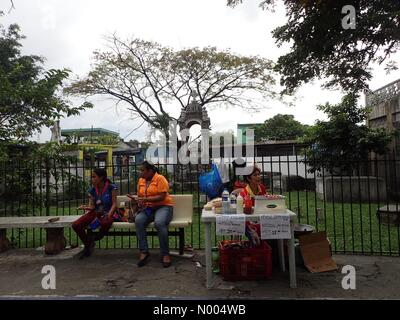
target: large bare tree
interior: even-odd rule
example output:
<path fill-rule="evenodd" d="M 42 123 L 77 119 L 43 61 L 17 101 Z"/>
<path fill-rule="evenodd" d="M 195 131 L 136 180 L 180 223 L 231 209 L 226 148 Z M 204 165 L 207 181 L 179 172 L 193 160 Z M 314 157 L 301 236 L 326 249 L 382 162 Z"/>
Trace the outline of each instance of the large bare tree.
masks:
<path fill-rule="evenodd" d="M 106 50 L 95 52 L 92 70 L 84 77 L 73 82 L 67 90 L 70 94 L 87 96 L 100 95 L 115 98 L 117 104 L 124 102 L 135 117 L 140 118 L 152 127 L 161 131 L 168 137 L 168 122 L 175 119 L 170 115 L 171 106 L 179 110 L 187 107 L 191 100 L 191 96 L 196 95 L 201 106 L 238 106 L 251 109 L 265 107 L 265 98 L 277 98 L 273 70 L 273 64 L 270 60 L 256 56 L 248 57 L 239 56 L 227 51 L 218 51 L 215 47 L 194 48 L 177 51 L 154 42 L 137 39 L 129 40 L 121 40 L 116 34 L 107 38 L 108 46 Z"/>

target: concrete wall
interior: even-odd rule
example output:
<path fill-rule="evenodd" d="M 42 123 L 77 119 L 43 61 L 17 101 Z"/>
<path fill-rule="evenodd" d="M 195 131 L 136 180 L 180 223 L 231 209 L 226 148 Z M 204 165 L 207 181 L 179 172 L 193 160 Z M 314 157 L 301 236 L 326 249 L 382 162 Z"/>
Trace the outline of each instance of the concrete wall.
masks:
<path fill-rule="evenodd" d="M 331 202 L 331 201 L 340 202 L 357 202 L 361 200 L 363 202 L 378 202 L 383 203 L 387 201 L 386 183 L 384 179 L 371 176 L 362 176 L 360 177 L 356 176 L 350 177 L 325 177 L 325 179 L 319 178 L 316 179 L 316 191 L 319 198 L 324 200 L 324 193 L 325 195 L 325 200 Z"/>
<path fill-rule="evenodd" d="M 273 183 L 274 193 L 279 192 L 297 191 L 305 191 L 303 190 L 315 191 L 315 179 L 310 176 L 307 180 L 300 176 L 291 175 L 291 176 L 284 175 L 280 176 L 276 174 L 273 178 Z M 271 182 L 267 185 L 270 187 Z"/>

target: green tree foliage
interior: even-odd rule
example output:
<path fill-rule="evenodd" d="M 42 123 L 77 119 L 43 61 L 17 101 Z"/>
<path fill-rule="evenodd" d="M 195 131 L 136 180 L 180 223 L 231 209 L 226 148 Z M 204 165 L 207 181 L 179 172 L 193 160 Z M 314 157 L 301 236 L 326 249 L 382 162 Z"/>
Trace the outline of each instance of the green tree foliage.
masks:
<path fill-rule="evenodd" d="M 271 61 L 257 57 L 244 57 L 235 55 L 227 51 L 217 51 L 216 48 L 209 47 L 202 49 L 195 48 L 177 51 L 154 42 L 145 41 L 138 39 L 123 41 L 114 35 L 109 40 L 109 51 L 95 52 L 94 59 L 94 66 L 87 76 L 74 82 L 68 89 L 69 93 L 80 95 L 102 95 L 115 98 L 118 103 L 125 103 L 135 117 L 140 118 L 154 128 L 160 130 L 169 136 L 168 128 L 169 122 L 174 119 L 166 109 L 166 105 L 177 108 L 175 110 L 185 109 L 191 101 L 191 95 L 195 94 L 202 107 L 213 105 L 240 106 L 247 108 L 258 107 L 253 104 L 251 99 L 246 98 L 246 93 L 251 92 L 266 98 L 277 97 L 273 89 L 274 81 L 273 65 Z"/>
<path fill-rule="evenodd" d="M 292 92 L 302 84 L 314 79 L 327 78 L 326 87 L 333 87 L 341 86 L 345 91 L 352 92 L 368 89 L 368 81 L 372 76 L 370 67 L 372 63 L 381 63 L 386 60 L 388 69 L 396 70 L 397 66 L 387 59 L 400 47 L 400 1 L 374 0 L 344 0 L 328 1 L 306 0 L 283 0 L 288 19 L 286 24 L 275 29 L 273 35 L 279 45 L 288 43 L 291 47 L 289 52 L 279 57 L 276 68 L 282 75 L 281 84 L 285 86 L 285 92 Z M 342 13 L 342 8 L 347 5 L 353 5 L 356 13 L 356 29 L 343 29 L 341 20 L 346 19 L 346 13 Z M 276 4 L 276 0 L 265 0 L 260 2 L 260 6 L 264 9 L 270 9 Z M 243 0 L 227 0 L 228 5 L 235 6 Z"/>
<path fill-rule="evenodd" d="M 32 195 L 36 207 L 44 207 L 47 202 L 51 194 L 66 192 L 67 182 L 72 182 L 67 185 L 71 186 L 74 180 L 81 179 L 67 169 L 77 163 L 77 157 L 65 155 L 66 146 L 53 142 L 42 144 L 36 142 L 26 141 L 22 144 L 12 140 L 10 143 L 0 143 L 0 164 L 2 171 L 0 178 L 0 184 L 4 185 L 3 193 L 0 192 L 0 197 L 9 200 L 18 200 L 23 195 Z M 71 190 L 76 190 L 74 184 Z M 64 187 L 60 184 L 64 181 Z"/>
<path fill-rule="evenodd" d="M 14 24 L 7 29 L 0 25 L 0 142 L 9 141 L 13 139 L 21 141 L 26 139 L 43 126 L 50 126 L 58 119 L 64 115 L 69 116 L 78 114 L 83 109 L 92 106 L 87 103 L 78 107 L 72 107 L 58 94 L 58 90 L 61 88 L 63 80 L 67 78 L 69 73 L 67 69 L 59 70 L 53 69 L 45 71 L 42 66 L 44 59 L 40 57 L 32 55 L 28 56 L 21 54 L 20 50 L 21 46 L 21 40 L 25 37 L 20 34 L 20 28 Z"/>
<path fill-rule="evenodd" d="M 383 128 L 374 129 L 368 127 L 365 123 L 369 112 L 367 109 L 357 106 L 357 96 L 352 93 L 343 97 L 341 102 L 335 105 L 327 104 L 318 106 L 318 109 L 324 111 L 328 117 L 328 121 L 317 121 L 315 125 L 308 130 L 302 141 L 310 146 L 304 150 L 308 163 L 312 168 L 312 172 L 324 168 L 335 173 L 342 173 L 351 174 L 352 168 L 360 166 L 360 161 L 366 160 L 369 152 L 374 152 L 378 154 L 383 154 L 388 150 L 387 146 L 392 139 L 396 132 L 387 133 Z"/>
<path fill-rule="evenodd" d="M 255 140 L 258 142 L 264 140 L 293 140 L 303 136 L 305 132 L 309 126 L 305 125 L 294 119 L 294 115 L 282 114 L 278 114 L 273 117 L 264 121 L 264 123 L 255 127 Z"/>

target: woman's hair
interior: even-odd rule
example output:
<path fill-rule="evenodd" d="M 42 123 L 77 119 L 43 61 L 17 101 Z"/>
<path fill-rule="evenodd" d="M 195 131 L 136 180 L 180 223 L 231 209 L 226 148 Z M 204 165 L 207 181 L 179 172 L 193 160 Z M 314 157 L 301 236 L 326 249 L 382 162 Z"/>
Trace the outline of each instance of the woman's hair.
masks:
<path fill-rule="evenodd" d="M 93 172 L 98 176 L 105 182 L 107 181 L 107 171 L 103 168 L 97 168 L 93 169 Z"/>
<path fill-rule="evenodd" d="M 256 172 L 258 171 L 261 175 L 261 169 L 256 166 L 251 166 L 253 167 L 249 167 L 248 170 L 250 172 L 251 169 L 251 173 L 249 173 L 250 174 L 244 176 L 244 179 L 246 183 L 249 183 L 250 180 L 252 175 Z"/>
<path fill-rule="evenodd" d="M 158 173 L 159 172 L 157 167 L 153 164 L 148 161 L 144 161 L 141 165 L 147 170 L 151 170 L 155 173 Z"/>

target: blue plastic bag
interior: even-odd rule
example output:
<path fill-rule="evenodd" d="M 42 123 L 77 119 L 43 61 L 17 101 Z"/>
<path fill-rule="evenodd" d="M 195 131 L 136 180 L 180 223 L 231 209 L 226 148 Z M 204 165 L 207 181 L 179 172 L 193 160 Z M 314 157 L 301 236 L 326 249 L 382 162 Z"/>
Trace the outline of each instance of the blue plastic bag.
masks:
<path fill-rule="evenodd" d="M 219 174 L 217 166 L 214 164 L 212 164 L 212 168 L 210 172 L 202 174 L 199 178 L 199 185 L 200 191 L 204 193 L 211 199 L 213 199 L 221 195 L 222 191 L 223 191 L 224 185 Z"/>
<path fill-rule="evenodd" d="M 96 217 L 90 224 L 89 226 L 92 231 L 94 231 L 101 226 L 100 220 Z"/>

